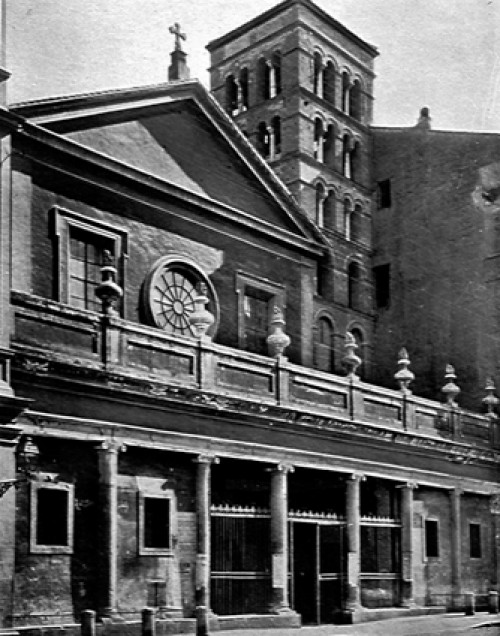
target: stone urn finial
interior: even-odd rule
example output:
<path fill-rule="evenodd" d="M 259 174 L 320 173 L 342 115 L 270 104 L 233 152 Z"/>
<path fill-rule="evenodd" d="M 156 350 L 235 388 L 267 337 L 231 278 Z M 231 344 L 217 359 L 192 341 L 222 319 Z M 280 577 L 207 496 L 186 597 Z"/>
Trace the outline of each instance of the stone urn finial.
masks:
<path fill-rule="evenodd" d="M 197 286 L 197 294 L 194 299 L 195 307 L 194 311 L 189 316 L 189 322 L 195 332 L 195 336 L 200 339 L 208 337 L 207 332 L 214 322 L 215 319 L 213 314 L 207 310 L 206 306 L 209 301 L 207 287 L 204 283 L 199 283 Z"/>
<path fill-rule="evenodd" d="M 102 279 L 100 284 L 95 288 L 95 294 L 100 300 L 102 304 L 102 311 L 105 316 L 118 316 L 116 306 L 119 300 L 123 295 L 123 289 L 116 283 L 117 271 L 114 265 L 114 258 L 109 250 L 104 250 L 103 259 L 103 265 L 101 268 L 101 275 Z"/>
<path fill-rule="evenodd" d="M 487 407 L 487 417 L 493 419 L 497 419 L 497 416 L 493 409 L 498 405 L 499 401 L 495 394 L 495 385 L 493 380 L 491 377 L 487 377 L 486 381 L 485 390 L 487 394 L 482 401 Z"/>
<path fill-rule="evenodd" d="M 280 307 L 274 304 L 272 317 L 270 323 L 271 333 L 267 338 L 268 351 L 270 356 L 278 359 L 282 356 L 285 349 L 290 345 L 291 339 L 284 331 L 285 323 L 283 312 Z"/>
<path fill-rule="evenodd" d="M 448 406 L 452 407 L 456 407 L 459 405 L 455 402 L 455 398 L 460 392 L 460 388 L 455 384 L 456 377 L 454 368 L 451 364 L 447 364 L 445 371 L 445 378 L 446 384 L 443 386 L 442 391 L 445 394 Z"/>
<path fill-rule="evenodd" d="M 356 372 L 358 367 L 362 364 L 362 360 L 355 352 L 358 346 L 354 337 L 351 332 L 347 331 L 345 337 L 345 342 L 344 346 L 346 353 L 342 361 L 347 370 L 348 377 L 353 378 L 357 378 Z"/>
<path fill-rule="evenodd" d="M 405 394 L 411 393 L 409 387 L 410 383 L 414 380 L 415 376 L 413 372 L 409 370 L 410 361 L 407 350 L 403 347 L 399 352 L 399 356 L 398 363 L 399 368 L 394 377 L 399 384 L 401 391 Z"/>

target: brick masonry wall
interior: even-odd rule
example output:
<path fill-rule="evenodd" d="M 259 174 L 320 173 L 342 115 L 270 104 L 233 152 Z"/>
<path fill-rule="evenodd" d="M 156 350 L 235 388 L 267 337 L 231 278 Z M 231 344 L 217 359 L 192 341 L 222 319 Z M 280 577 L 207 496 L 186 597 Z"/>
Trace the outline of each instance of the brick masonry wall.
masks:
<path fill-rule="evenodd" d="M 493 375 L 498 380 L 499 339 L 497 335 L 499 316 L 497 267 L 499 202 L 495 194 L 500 183 L 498 136 L 490 134 L 456 133 L 435 131 L 374 129 L 374 181 L 391 180 L 392 208 L 373 210 L 374 265 L 389 263 L 391 268 L 391 301 L 389 307 L 378 312 L 374 357 L 379 361 L 375 377 L 381 384 L 390 384 L 393 371 L 385 362 L 394 359 L 400 346 L 407 347 L 416 377 L 413 387 L 415 393 L 439 399 L 446 363 L 454 364 L 462 391 L 459 402 L 466 407 L 479 409 L 486 375 Z"/>

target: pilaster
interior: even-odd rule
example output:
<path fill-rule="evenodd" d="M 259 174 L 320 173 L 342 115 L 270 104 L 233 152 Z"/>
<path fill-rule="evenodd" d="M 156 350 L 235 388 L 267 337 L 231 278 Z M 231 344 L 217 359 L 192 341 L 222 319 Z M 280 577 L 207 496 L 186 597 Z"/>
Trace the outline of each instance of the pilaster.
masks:
<path fill-rule="evenodd" d="M 348 479 L 346 483 L 346 520 L 347 542 L 347 592 L 346 609 L 348 613 L 352 614 L 357 610 L 361 609 L 360 578 L 360 485 L 362 480 L 364 480 L 364 476 L 358 473 L 354 473 Z"/>
<path fill-rule="evenodd" d="M 462 592 L 462 561 L 461 538 L 461 500 L 462 490 L 455 488 L 450 491 L 450 505 L 451 549 L 451 580 L 452 602 L 454 606 L 460 603 L 460 596 Z"/>
<path fill-rule="evenodd" d="M 413 481 L 401 486 L 401 525 L 402 567 L 402 576 L 401 605 L 404 607 L 413 607 L 415 604 L 413 596 L 413 490 L 419 486 Z"/>

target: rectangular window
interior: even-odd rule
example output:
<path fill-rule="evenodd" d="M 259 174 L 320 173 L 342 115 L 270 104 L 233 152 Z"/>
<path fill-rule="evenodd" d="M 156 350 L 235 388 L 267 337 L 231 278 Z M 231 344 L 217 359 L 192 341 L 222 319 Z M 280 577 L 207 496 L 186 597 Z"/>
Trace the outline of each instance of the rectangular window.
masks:
<path fill-rule="evenodd" d="M 173 491 L 162 491 L 160 487 L 150 486 L 138 493 L 138 503 L 139 555 L 170 555 L 173 550 L 173 544 L 175 504 L 175 496 Z"/>
<path fill-rule="evenodd" d="M 166 594 L 166 582 L 162 581 L 151 581 L 147 583 L 148 605 L 150 607 L 166 607 L 167 603 Z"/>
<path fill-rule="evenodd" d="M 392 204 L 391 189 L 391 183 L 389 179 L 378 182 L 377 189 L 378 209 L 390 208 Z"/>
<path fill-rule="evenodd" d="M 439 557 L 439 525 L 437 520 L 426 519 L 425 524 L 425 551 L 426 557 Z"/>
<path fill-rule="evenodd" d="M 390 303 L 390 264 L 385 264 L 373 268 L 375 288 L 375 299 L 377 308 L 387 308 Z"/>
<path fill-rule="evenodd" d="M 170 500 L 161 498 L 145 497 L 144 500 L 144 547 L 155 549 L 170 549 Z"/>
<path fill-rule="evenodd" d="M 284 287 L 267 280 L 238 272 L 236 276 L 236 290 L 239 296 L 238 328 L 239 346 L 243 349 L 267 356 L 268 351 L 267 340 L 273 308 L 277 306 L 284 311 L 285 299 L 285 291 Z"/>
<path fill-rule="evenodd" d="M 74 307 L 101 312 L 101 302 L 95 295 L 95 289 L 100 284 L 102 276 L 101 269 L 104 264 L 104 256 L 107 251 L 117 272 L 117 282 L 123 289 L 125 285 L 125 263 L 127 254 L 128 234 L 126 230 L 55 206 L 51 211 L 53 228 L 52 233 L 55 249 L 54 288 L 54 298 L 60 302 L 70 304 Z M 124 301 L 122 298 L 119 309 L 120 313 L 124 314 Z"/>
<path fill-rule="evenodd" d="M 104 254 L 106 250 L 114 260 L 114 245 L 112 241 L 93 233 L 77 228 L 70 228 L 69 241 L 69 304 L 77 307 L 94 311 L 101 311 L 101 302 L 95 294 L 95 290 L 102 280 L 101 269 L 104 264 Z"/>
<path fill-rule="evenodd" d="M 31 512 L 30 535 L 30 550 L 34 553 L 72 553 L 73 515 L 73 486 L 68 484 L 35 482 L 31 484 Z"/>
<path fill-rule="evenodd" d="M 481 528 L 480 524 L 476 523 L 470 523 L 469 526 L 470 552 L 470 558 L 478 558 L 478 559 L 482 557 L 481 534 Z"/>
<path fill-rule="evenodd" d="M 269 294 L 256 289 L 248 288 L 245 293 L 244 300 L 245 326 L 245 349 L 257 353 L 267 355 L 267 338 L 269 334 Z"/>

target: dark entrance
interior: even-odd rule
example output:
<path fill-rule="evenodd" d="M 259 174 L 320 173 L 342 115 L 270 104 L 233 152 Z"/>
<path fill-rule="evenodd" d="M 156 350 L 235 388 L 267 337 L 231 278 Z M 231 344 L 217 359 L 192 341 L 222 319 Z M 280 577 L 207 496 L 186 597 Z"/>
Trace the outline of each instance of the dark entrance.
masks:
<path fill-rule="evenodd" d="M 312 521 L 292 521 L 290 525 L 291 581 L 291 601 L 294 610 L 301 614 L 304 624 L 332 623 L 343 608 L 343 587 L 345 556 L 344 525 L 339 523 L 331 524 Z"/>

